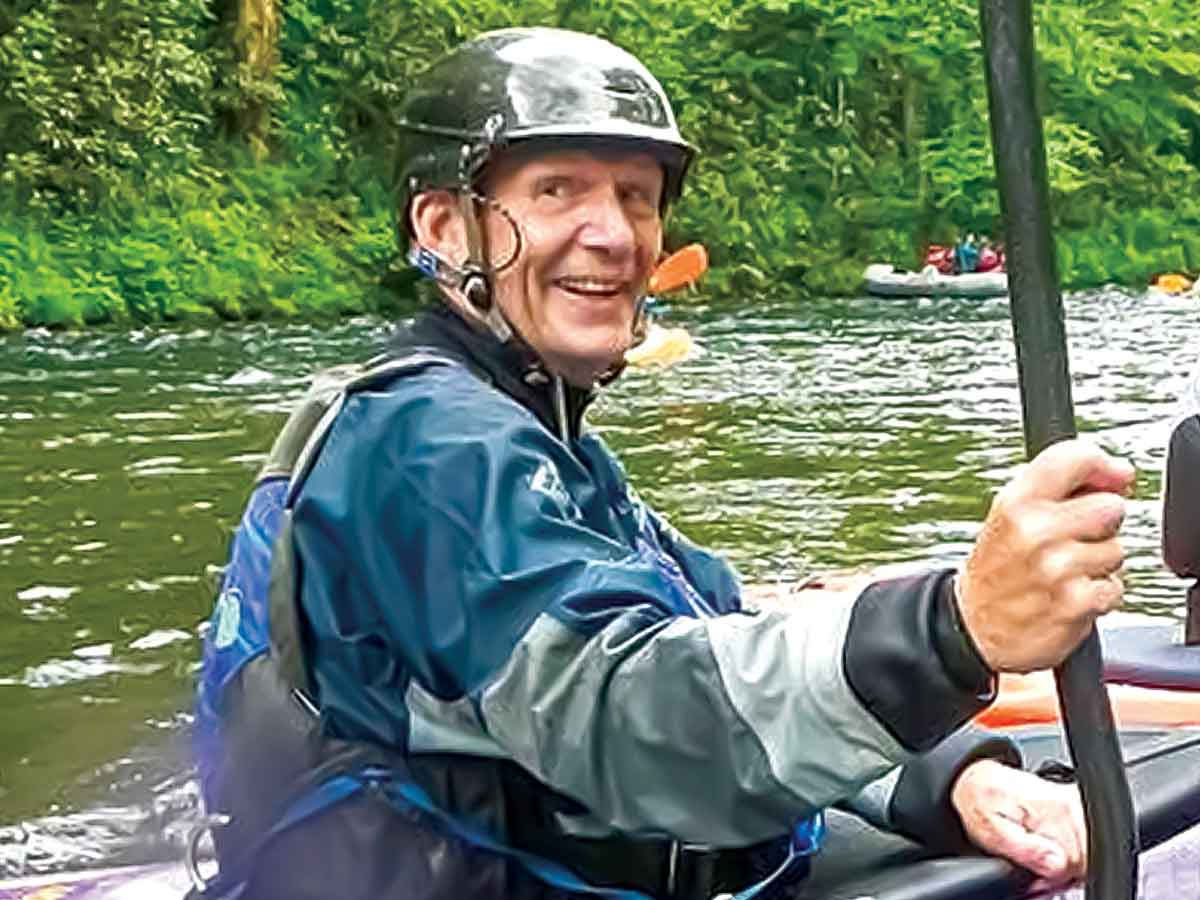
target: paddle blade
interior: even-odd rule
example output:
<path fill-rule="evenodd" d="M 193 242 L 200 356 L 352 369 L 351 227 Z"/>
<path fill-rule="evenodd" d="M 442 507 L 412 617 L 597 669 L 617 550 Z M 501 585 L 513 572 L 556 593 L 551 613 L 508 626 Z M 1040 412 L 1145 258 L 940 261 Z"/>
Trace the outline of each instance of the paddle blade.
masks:
<path fill-rule="evenodd" d="M 646 336 L 642 342 L 626 351 L 625 362 L 634 368 L 669 367 L 687 359 L 699 351 L 691 335 L 683 328 L 664 328 L 655 323 L 650 323 Z"/>
<path fill-rule="evenodd" d="M 1164 293 L 1171 294 L 1180 294 L 1189 290 L 1194 285 L 1186 276 L 1175 273 L 1158 275 L 1158 277 L 1150 286 Z"/>
<path fill-rule="evenodd" d="M 648 287 L 649 292 L 653 294 L 662 294 L 690 285 L 700 278 L 708 268 L 708 257 L 705 248 L 699 244 L 689 244 L 662 261 L 650 276 Z"/>

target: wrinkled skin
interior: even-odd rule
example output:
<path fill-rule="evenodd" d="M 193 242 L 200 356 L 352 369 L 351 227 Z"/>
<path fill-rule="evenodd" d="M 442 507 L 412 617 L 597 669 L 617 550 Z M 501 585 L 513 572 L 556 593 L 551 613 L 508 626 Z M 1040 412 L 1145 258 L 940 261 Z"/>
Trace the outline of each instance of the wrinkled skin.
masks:
<path fill-rule="evenodd" d="M 1133 488 L 1134 467 L 1084 440 L 1069 440 L 1048 447 L 998 492 L 956 585 L 961 618 L 985 662 L 995 671 L 1024 672 L 1053 667 L 1063 661 L 1090 631 L 1097 617 L 1120 606 L 1124 589 L 1119 574 L 1125 556 L 1117 535 L 1125 513 L 1124 494 Z"/>
<path fill-rule="evenodd" d="M 490 204 L 483 218 L 491 260 L 501 269 L 494 277 L 494 298 L 509 323 L 553 371 L 578 387 L 589 388 L 621 359 L 632 343 L 637 303 L 662 252 L 662 223 L 660 211 L 664 175 L 658 162 L 648 154 L 566 151 L 535 155 L 513 151 L 489 165 L 486 189 Z M 467 231 L 456 200 L 447 192 L 428 192 L 415 198 L 411 215 L 414 232 L 420 243 L 460 266 L 468 257 Z M 519 230 L 519 254 L 517 248 L 514 229 Z"/>
<path fill-rule="evenodd" d="M 952 787 L 951 800 L 968 836 L 976 846 L 990 854 L 1006 858 L 1040 876 L 1048 886 L 1059 886 L 1082 878 L 1087 870 L 1087 832 L 1080 795 L 1075 785 L 1057 784 L 992 760 L 980 760 L 967 767 Z"/>

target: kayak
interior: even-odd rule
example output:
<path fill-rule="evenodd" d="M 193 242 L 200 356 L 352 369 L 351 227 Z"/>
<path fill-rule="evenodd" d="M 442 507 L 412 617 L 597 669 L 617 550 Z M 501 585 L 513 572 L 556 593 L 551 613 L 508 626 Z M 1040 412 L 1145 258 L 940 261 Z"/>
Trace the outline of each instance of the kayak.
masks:
<path fill-rule="evenodd" d="M 1182 628 L 1175 623 L 1115 614 L 1100 622 L 1105 678 L 1129 778 L 1141 839 L 1139 899 L 1154 900 L 1200 895 L 1200 648 L 1179 644 Z M 811 877 L 797 900 L 848 900 L 870 896 L 874 900 L 967 900 L 971 898 L 1019 898 L 1029 896 L 1030 876 L 1002 860 L 980 857 L 938 858 L 906 839 L 869 828 L 849 814 L 830 813 L 830 834 L 845 831 L 856 850 L 839 861 L 835 839 L 815 859 Z M 976 719 L 979 723 L 1008 734 L 1019 744 L 1029 770 L 1071 773 L 1071 759 L 1063 734 L 1053 673 L 1046 671 L 1020 676 L 1002 676 L 996 701 Z M 1081 888 L 1051 895 L 1062 900 L 1080 900 Z"/>
<path fill-rule="evenodd" d="M 1037 896 L 1050 900 L 1031 885 L 1031 875 L 1005 861 L 983 856 L 940 857 L 902 837 L 876 830 L 850 814 L 831 809 L 827 815 L 827 840 L 822 852 L 814 857 L 812 871 L 795 900 L 993 900 L 1008 900 Z M 1171 728 L 1121 729 L 1119 733 L 1137 817 L 1142 852 L 1139 858 L 1139 900 L 1175 900 L 1182 897 L 1200 897 L 1200 768 L 1200 730 Z M 1063 771 L 1069 758 L 1059 726 L 1027 726 L 1008 731 L 1021 748 L 1028 767 L 1035 770 L 1047 767 Z M 1077 900 L 1083 896 L 1079 888 L 1052 893 L 1054 900 Z"/>
<path fill-rule="evenodd" d="M 871 264 L 865 270 L 863 275 L 867 292 L 872 295 L 894 297 L 921 297 L 948 296 L 982 298 L 1004 296 L 1008 293 L 1007 275 L 1003 272 L 969 273 L 957 275 L 942 274 L 934 266 L 927 266 L 919 272 L 900 271 L 887 264 Z"/>
<path fill-rule="evenodd" d="M 149 864 L 15 879 L 0 881 L 0 900 L 179 900 L 192 886 L 182 863 L 155 863 Z"/>
<path fill-rule="evenodd" d="M 825 842 L 795 900 L 977 900 L 1044 896 L 1030 893 L 1031 876 L 1002 860 L 981 856 L 938 857 L 925 848 L 898 835 L 880 831 L 850 813 L 829 809 Z M 1139 823 L 1143 852 L 1139 858 L 1140 900 L 1168 900 L 1200 896 L 1200 780 L 1200 730 L 1166 729 L 1122 729 L 1120 734 Z M 145 865 L 93 873 L 73 873 L 34 879 L 0 882 L 0 900 L 179 900 L 190 885 L 181 863 Z M 1057 726 L 1027 726 L 1011 732 L 1031 767 L 1069 759 Z M 1080 900 L 1079 889 L 1052 894 L 1054 900 Z"/>
<path fill-rule="evenodd" d="M 1181 643 L 1182 629 L 1175 624 L 1150 624 L 1102 627 L 1100 633 L 1104 659 L 1103 670 L 1115 722 L 1120 727 L 1166 726 L 1200 728 L 1200 647 L 1187 647 Z M 975 719 L 982 725 L 1001 729 L 1024 725 L 1056 723 L 1061 719 L 1055 683 L 1052 672 L 1044 671 L 1021 675 L 1001 675 L 997 700 Z"/>
<path fill-rule="evenodd" d="M 1105 675 L 1113 701 L 1141 835 L 1140 900 L 1174 900 L 1179 897 L 1200 897 L 1200 649 L 1176 645 L 1178 625 L 1115 617 L 1116 625 L 1102 621 L 1101 636 L 1105 654 Z M 906 838 L 877 829 L 852 814 L 834 809 L 827 812 L 827 838 L 795 900 L 975 900 L 1048 896 L 1031 893 L 1030 875 L 1004 861 L 982 856 L 941 857 Z M 77 872 L 0 881 L 0 900 L 179 900 L 191 886 L 183 862 Z M 1019 745 L 1029 770 L 1050 769 L 1069 777 L 1070 759 L 1058 721 L 1058 710 L 1050 672 L 1005 679 L 996 702 L 979 720 L 1010 735 Z M 1081 892 L 1077 889 L 1050 895 L 1057 900 L 1080 900 Z M 813 590 L 807 599 L 816 600 L 821 591 Z"/>

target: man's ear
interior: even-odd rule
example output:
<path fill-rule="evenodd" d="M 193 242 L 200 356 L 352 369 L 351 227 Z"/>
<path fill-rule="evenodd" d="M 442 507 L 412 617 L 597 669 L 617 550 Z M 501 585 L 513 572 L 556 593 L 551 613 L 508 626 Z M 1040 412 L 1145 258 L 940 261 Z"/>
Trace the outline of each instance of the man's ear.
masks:
<path fill-rule="evenodd" d="M 442 258 L 456 265 L 463 265 L 468 257 L 467 237 L 465 224 L 457 197 L 449 191 L 437 190 L 422 192 L 413 198 L 409 211 L 410 227 L 415 240 L 419 245 L 431 250 Z"/>

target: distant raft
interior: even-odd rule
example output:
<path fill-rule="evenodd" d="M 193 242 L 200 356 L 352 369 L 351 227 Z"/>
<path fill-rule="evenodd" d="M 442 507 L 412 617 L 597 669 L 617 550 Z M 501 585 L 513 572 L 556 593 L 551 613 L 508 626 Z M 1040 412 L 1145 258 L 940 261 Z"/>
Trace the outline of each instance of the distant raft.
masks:
<path fill-rule="evenodd" d="M 872 295 L 890 297 L 924 297 L 947 296 L 978 298 L 1006 296 L 1008 292 L 1007 274 L 1003 272 L 970 273 L 955 275 L 942 274 L 932 265 L 927 266 L 919 272 L 899 271 L 889 264 L 871 264 L 865 270 L 863 275 L 867 292 Z"/>

